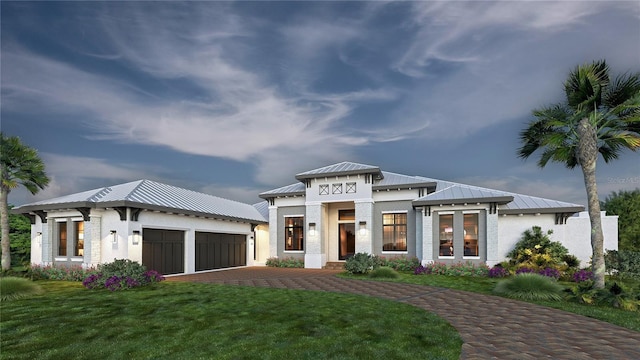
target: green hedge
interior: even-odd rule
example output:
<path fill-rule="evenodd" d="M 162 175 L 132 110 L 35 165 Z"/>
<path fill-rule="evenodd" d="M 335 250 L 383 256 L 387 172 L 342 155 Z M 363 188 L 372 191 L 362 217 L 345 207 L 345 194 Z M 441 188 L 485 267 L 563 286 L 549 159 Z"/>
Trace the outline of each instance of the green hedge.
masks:
<path fill-rule="evenodd" d="M 606 269 L 609 273 L 616 274 L 621 277 L 628 277 L 635 278 L 640 277 L 640 252 L 628 251 L 623 250 L 619 251 L 614 250 L 606 251 L 605 257 Z"/>

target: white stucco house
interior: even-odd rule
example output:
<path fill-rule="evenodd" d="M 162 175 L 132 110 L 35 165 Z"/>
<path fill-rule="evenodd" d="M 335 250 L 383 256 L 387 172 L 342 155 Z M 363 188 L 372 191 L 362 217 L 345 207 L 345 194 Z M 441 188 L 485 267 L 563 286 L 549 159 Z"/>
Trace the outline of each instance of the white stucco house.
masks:
<path fill-rule="evenodd" d="M 307 268 L 324 268 L 328 263 L 341 262 L 358 251 L 389 257 L 399 256 L 416 257 L 424 264 L 432 262 L 451 263 L 469 261 L 493 265 L 503 260 L 525 231 L 535 225 L 553 231 L 552 240 L 561 242 L 586 265 L 591 255 L 589 218 L 581 205 L 429 178 L 390 173 L 375 166 L 344 162 L 297 174 L 295 183 L 258 194 L 265 202 L 250 205 L 147 180 L 142 180 L 78 193 L 16 207 L 11 211 L 29 216 L 32 224 L 31 263 L 36 264 L 75 264 L 87 267 L 123 258 L 137 261 L 164 274 L 191 273 L 240 266 L 260 266 L 270 257 L 291 257 L 303 259 Z M 617 216 L 602 216 L 606 250 L 617 250 L 618 238 Z"/>
<path fill-rule="evenodd" d="M 552 240 L 561 242 L 586 265 L 591 255 L 589 218 L 583 206 L 569 203 L 418 176 L 410 176 L 383 171 L 376 166 L 347 162 L 344 162 L 296 174 L 296 183 L 261 193 L 260 197 L 268 201 L 269 243 L 271 256 L 304 258 L 306 268 L 321 268 L 329 262 L 343 261 L 352 254 L 362 252 L 388 257 L 401 256 L 417 257 L 422 263 L 439 262 L 451 263 L 469 261 L 494 265 L 506 259 L 506 255 L 521 237 L 523 232 L 535 225 L 553 231 Z M 617 216 L 603 216 L 604 249 L 617 250 L 618 238 Z"/>

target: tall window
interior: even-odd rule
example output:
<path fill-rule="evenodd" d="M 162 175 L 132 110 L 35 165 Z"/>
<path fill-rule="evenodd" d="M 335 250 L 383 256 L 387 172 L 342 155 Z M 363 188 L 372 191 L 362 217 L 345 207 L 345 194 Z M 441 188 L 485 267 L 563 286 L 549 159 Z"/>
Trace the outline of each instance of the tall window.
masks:
<path fill-rule="evenodd" d="M 285 250 L 292 250 L 290 251 L 299 250 L 303 250 L 304 219 L 304 217 L 285 217 Z"/>
<path fill-rule="evenodd" d="M 472 214 L 464 214 L 464 256 L 479 256 L 478 245 L 478 213 Z"/>
<path fill-rule="evenodd" d="M 58 225 L 58 255 L 61 256 L 66 256 L 67 254 L 67 223 L 65 222 L 59 222 Z"/>
<path fill-rule="evenodd" d="M 407 213 L 390 213 L 388 214 L 383 214 L 383 251 L 406 251 L 407 249 L 406 235 L 407 231 Z"/>
<path fill-rule="evenodd" d="M 83 256 L 84 254 L 84 222 L 82 221 L 76 221 L 75 223 L 74 221 L 75 233 L 75 237 L 76 241 L 75 246 L 74 256 Z"/>
<path fill-rule="evenodd" d="M 453 241 L 454 237 L 453 220 L 453 214 L 444 214 L 439 216 L 439 256 L 454 256 L 454 248 Z"/>

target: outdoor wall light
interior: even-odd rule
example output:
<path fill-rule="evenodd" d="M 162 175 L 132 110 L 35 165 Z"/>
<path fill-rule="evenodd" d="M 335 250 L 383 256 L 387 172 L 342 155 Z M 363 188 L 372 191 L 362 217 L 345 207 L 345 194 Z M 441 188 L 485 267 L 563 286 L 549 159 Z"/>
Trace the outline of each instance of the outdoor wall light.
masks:
<path fill-rule="evenodd" d="M 364 236 L 365 234 L 366 236 L 366 221 L 361 221 L 360 220 L 359 225 L 360 234 Z"/>
<path fill-rule="evenodd" d="M 36 232 L 36 238 L 35 238 L 37 245 L 41 245 L 42 237 L 42 232 Z"/>
<path fill-rule="evenodd" d="M 134 245 L 138 245 L 139 244 L 141 235 L 140 236 L 140 231 L 136 230 L 134 230 L 133 233 L 133 237 L 132 242 Z"/>
<path fill-rule="evenodd" d="M 112 238 L 112 242 L 114 243 L 117 243 L 117 234 L 116 230 L 112 230 L 111 229 L 110 234 Z"/>
<path fill-rule="evenodd" d="M 315 236 L 316 232 L 316 223 L 309 223 L 309 235 L 314 236 Z"/>

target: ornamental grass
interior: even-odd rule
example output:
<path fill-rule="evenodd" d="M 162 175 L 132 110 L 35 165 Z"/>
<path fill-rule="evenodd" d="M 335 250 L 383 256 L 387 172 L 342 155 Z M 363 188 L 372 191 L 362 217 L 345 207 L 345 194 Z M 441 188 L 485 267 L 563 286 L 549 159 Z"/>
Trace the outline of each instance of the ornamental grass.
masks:
<path fill-rule="evenodd" d="M 521 273 L 513 277 L 500 281 L 493 290 L 495 294 L 520 300 L 528 300 L 559 301 L 562 299 L 562 292 L 564 288 L 552 278 L 534 273 Z"/>
<path fill-rule="evenodd" d="M 28 279 L 13 277 L 4 277 L 0 279 L 0 301 L 6 301 L 29 297 L 43 293 L 43 289 L 39 285 Z"/>

